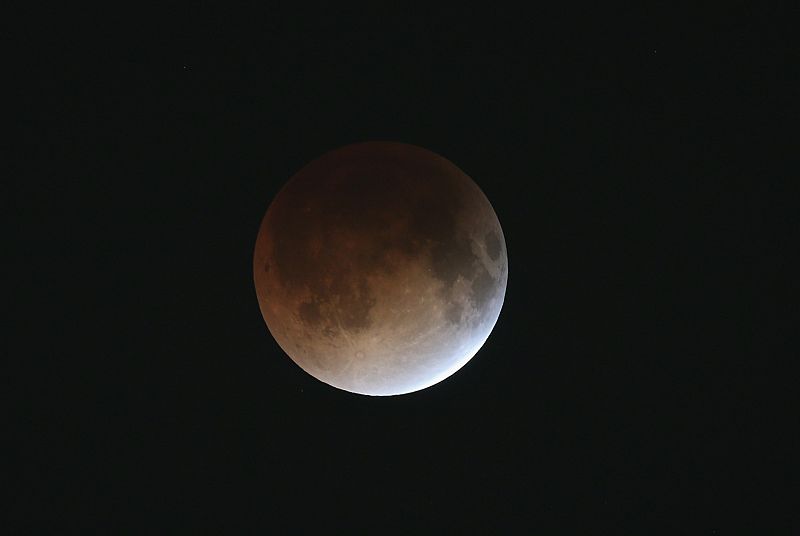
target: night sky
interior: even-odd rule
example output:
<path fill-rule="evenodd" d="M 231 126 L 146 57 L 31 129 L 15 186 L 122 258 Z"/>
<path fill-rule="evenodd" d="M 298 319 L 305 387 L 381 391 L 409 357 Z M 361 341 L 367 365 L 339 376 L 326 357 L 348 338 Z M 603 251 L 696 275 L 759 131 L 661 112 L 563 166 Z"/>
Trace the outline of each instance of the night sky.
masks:
<path fill-rule="evenodd" d="M 786 115 L 774 92 L 787 74 L 778 13 L 756 13 L 737 5 L 719 14 L 539 7 L 526 12 L 441 10 L 409 6 L 285 11 L 198 8 L 145 15 L 113 10 L 82 15 L 70 26 L 58 10 L 36 14 L 35 61 L 18 62 L 32 87 L 17 96 L 27 118 L 19 129 L 23 161 L 13 183 L 11 216 L 26 239 L 12 263 L 21 267 L 26 306 L 9 327 L 26 342 L 9 390 L 15 467 L 23 469 L 10 505 L 28 531 L 155 534 L 335 532 L 613 534 L 658 532 L 705 534 L 797 527 L 797 472 L 787 468 L 798 420 L 780 416 L 793 395 L 773 372 L 794 323 L 776 303 L 789 250 L 796 249 L 798 227 L 785 186 L 785 140 L 771 122 Z M 462 370 L 434 387 L 402 397 L 371 398 L 334 389 L 303 372 L 279 349 L 261 317 L 252 282 L 252 256 L 258 227 L 272 197 L 299 168 L 331 149 L 369 139 L 417 144 L 446 157 L 472 177 L 492 203 L 505 233 L 510 272 L 504 307 L 487 344 Z"/>

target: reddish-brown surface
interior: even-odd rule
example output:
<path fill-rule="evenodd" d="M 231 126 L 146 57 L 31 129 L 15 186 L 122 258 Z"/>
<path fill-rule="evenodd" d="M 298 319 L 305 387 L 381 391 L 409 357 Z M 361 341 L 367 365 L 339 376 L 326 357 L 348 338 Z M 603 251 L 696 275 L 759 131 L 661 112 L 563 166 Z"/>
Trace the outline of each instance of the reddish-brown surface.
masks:
<path fill-rule="evenodd" d="M 490 203 L 471 179 L 446 159 L 415 146 L 385 142 L 355 144 L 327 153 L 298 172 L 272 202 L 259 230 L 254 257 L 254 279 L 261 311 L 274 338 L 296 363 L 318 379 L 345 390 L 367 394 L 386 395 L 413 391 L 436 383 L 462 366 L 484 342 L 499 315 L 507 280 L 507 259 L 502 231 Z"/>

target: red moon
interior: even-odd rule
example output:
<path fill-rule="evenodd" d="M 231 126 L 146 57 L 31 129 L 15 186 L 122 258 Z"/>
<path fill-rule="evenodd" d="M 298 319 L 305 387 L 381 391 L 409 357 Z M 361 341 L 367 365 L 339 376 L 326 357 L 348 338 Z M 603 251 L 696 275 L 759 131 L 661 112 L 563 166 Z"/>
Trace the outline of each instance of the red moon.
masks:
<path fill-rule="evenodd" d="M 398 395 L 424 389 L 448 377 L 467 363 L 486 341 L 499 316 L 506 290 L 508 267 L 504 235 L 492 205 L 472 179 L 448 160 L 421 147 L 395 142 L 366 142 L 346 146 L 325 154 L 300 170 L 280 191 L 267 210 L 259 230 L 254 251 L 254 282 L 260 309 L 269 331 L 292 360 L 312 376 L 339 389 L 367 395 Z"/>

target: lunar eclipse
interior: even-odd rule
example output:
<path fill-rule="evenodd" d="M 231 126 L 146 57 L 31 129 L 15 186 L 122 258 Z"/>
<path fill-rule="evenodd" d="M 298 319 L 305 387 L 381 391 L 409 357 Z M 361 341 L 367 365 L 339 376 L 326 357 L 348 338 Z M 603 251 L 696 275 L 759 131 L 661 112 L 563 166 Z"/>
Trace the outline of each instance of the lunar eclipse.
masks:
<path fill-rule="evenodd" d="M 254 282 L 260 310 L 270 332 L 293 361 L 312 376 L 336 388 L 367 395 L 397 395 L 420 390 L 442 381 L 466 364 L 484 344 L 498 319 L 506 290 L 508 266 L 504 235 L 492 205 L 472 179 L 447 159 L 420 147 L 396 142 L 365 142 L 333 150 L 302 168 L 276 195 L 261 223 L 254 251 Z"/>

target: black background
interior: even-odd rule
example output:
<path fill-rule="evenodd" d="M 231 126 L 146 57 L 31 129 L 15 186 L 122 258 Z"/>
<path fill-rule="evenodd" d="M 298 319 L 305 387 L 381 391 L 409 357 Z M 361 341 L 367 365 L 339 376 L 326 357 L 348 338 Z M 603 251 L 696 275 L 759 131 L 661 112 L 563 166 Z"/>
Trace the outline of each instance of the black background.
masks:
<path fill-rule="evenodd" d="M 796 243 L 794 199 L 785 188 L 787 145 L 779 127 L 790 113 L 775 97 L 794 61 L 775 22 L 790 14 L 759 12 L 736 3 L 720 13 L 537 7 L 521 13 L 494 6 L 477 11 L 402 5 L 365 8 L 290 9 L 170 8 L 147 14 L 115 7 L 99 12 L 40 9 L 21 27 L 20 78 L 34 82 L 10 103 L 25 112 L 9 219 L 27 240 L 11 261 L 20 265 L 26 306 L 8 325 L 26 344 L 13 356 L 12 390 L 14 465 L 23 471 L 9 508 L 29 530 L 231 534 L 294 531 L 533 533 L 630 533 L 636 525 L 654 532 L 709 534 L 791 527 L 796 520 L 797 474 L 789 462 L 798 419 L 782 417 L 792 392 L 773 374 L 792 322 L 776 304 L 786 258 Z M 406 396 L 373 399 L 336 390 L 303 373 L 278 347 L 261 319 L 252 284 L 251 255 L 260 220 L 277 190 L 302 166 L 327 151 L 352 142 L 378 139 L 414 143 L 445 156 L 471 176 L 490 199 L 505 231 L 510 277 L 503 311 L 487 344 L 460 372 L 432 388 Z"/>

